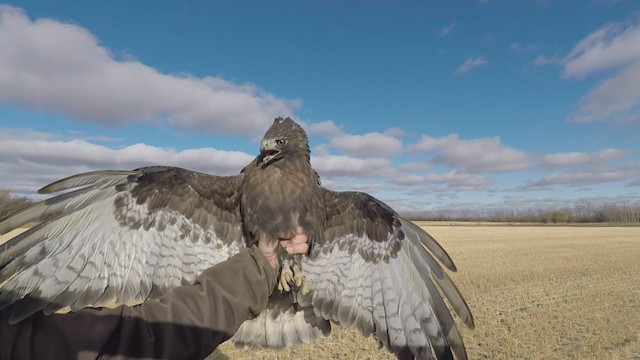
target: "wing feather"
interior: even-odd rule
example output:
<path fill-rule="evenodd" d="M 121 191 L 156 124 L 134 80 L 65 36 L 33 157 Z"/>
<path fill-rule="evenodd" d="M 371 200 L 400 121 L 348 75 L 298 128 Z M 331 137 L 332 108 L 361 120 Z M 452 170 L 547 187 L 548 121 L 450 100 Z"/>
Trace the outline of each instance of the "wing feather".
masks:
<path fill-rule="evenodd" d="M 316 315 L 312 307 L 295 306 L 289 299 L 284 297 L 278 292 L 274 292 L 266 309 L 255 318 L 244 322 L 231 339 L 238 346 L 253 347 L 257 348 L 266 347 L 277 349 L 296 346 L 314 341 L 318 338 L 324 337 L 330 334 L 331 327 L 328 321 Z"/>
<path fill-rule="evenodd" d="M 411 358 L 428 359 L 435 355 L 437 359 L 467 358 L 463 342 L 452 316 L 443 298 L 443 294 L 466 325 L 473 327 L 473 318 L 466 302 L 440 264 L 452 271 L 456 269 L 450 257 L 434 238 L 415 225 L 401 218 L 389 207 L 367 194 L 355 192 L 338 193 L 326 190 L 325 195 L 328 216 L 324 241 L 314 245 L 310 256 L 303 260 L 303 268 L 309 282 L 311 291 L 308 295 L 300 298 L 300 306 L 312 306 L 317 315 L 345 326 L 353 326 L 366 336 L 373 334 L 379 341 L 399 358 Z"/>
<path fill-rule="evenodd" d="M 153 167 L 129 171 L 100 171 L 77 175 L 56 182 L 41 189 L 41 194 L 66 190 L 70 191 L 38 203 L 7 219 L 0 222 L 0 231 L 4 232 L 29 223 L 37 223 L 31 229 L 11 239 L 0 247 L 0 309 L 23 298 L 12 313 L 11 320 L 17 321 L 41 309 L 50 313 L 66 306 L 76 309 L 91 305 L 120 304 L 136 302 L 158 297 L 171 287 L 191 283 L 205 269 L 237 253 L 245 244 L 242 233 L 239 209 L 239 197 L 242 175 L 231 177 L 219 177 L 171 167 Z"/>

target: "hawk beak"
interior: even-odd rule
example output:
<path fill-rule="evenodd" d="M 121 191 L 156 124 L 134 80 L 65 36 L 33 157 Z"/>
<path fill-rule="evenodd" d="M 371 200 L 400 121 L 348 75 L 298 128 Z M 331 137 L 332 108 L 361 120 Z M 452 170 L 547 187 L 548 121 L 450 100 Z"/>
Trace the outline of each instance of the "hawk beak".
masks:
<path fill-rule="evenodd" d="M 266 164 L 273 160 L 280 152 L 276 147 L 275 141 L 272 139 L 263 139 L 261 144 L 260 151 L 262 158 L 263 163 Z"/>

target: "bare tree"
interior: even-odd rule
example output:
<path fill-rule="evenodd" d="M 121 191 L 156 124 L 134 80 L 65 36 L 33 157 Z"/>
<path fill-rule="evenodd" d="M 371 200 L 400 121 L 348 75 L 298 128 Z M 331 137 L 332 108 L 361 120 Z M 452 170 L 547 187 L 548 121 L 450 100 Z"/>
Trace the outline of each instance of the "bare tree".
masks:
<path fill-rule="evenodd" d="M 10 192 L 6 189 L 0 189 L 0 219 L 4 219 L 22 209 L 32 204 L 33 200 L 24 197 L 20 197 L 12 196 Z"/>

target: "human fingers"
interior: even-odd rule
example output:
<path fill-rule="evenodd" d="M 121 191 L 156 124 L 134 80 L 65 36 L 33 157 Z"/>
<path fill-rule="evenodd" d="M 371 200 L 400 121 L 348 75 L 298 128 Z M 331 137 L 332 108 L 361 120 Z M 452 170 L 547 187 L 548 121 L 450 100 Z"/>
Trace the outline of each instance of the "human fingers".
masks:
<path fill-rule="evenodd" d="M 298 226 L 293 234 L 282 235 L 279 237 L 280 243 L 283 247 L 289 246 L 289 244 L 298 244 L 308 242 L 308 238 L 303 229 L 299 226 Z"/>
<path fill-rule="evenodd" d="M 294 245 L 306 243 L 308 242 L 308 237 L 304 232 L 300 231 L 301 232 L 297 232 L 294 237 L 290 239 L 290 240 L 293 246 Z"/>
<path fill-rule="evenodd" d="M 285 248 L 289 254 L 305 254 L 308 252 L 309 248 L 309 244 L 305 242 L 303 243 L 297 244 L 286 247 Z"/>

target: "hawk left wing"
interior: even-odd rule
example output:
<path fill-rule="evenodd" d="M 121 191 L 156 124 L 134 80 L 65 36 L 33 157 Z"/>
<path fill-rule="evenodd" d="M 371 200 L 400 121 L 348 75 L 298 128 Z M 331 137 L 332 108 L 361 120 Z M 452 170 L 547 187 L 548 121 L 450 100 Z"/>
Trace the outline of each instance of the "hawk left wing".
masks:
<path fill-rule="evenodd" d="M 368 194 L 357 192 L 335 192 L 323 189 L 327 216 L 324 243 L 314 243 L 310 255 L 303 260 L 303 270 L 310 284 L 311 293 L 299 299 L 301 306 L 312 306 L 316 316 L 336 322 L 345 327 L 355 327 L 365 336 L 372 334 L 388 349 L 400 358 L 431 358 L 432 348 L 438 359 L 452 359 L 452 349 L 458 359 L 467 359 L 466 351 L 453 319 L 439 291 L 441 291 L 465 324 L 470 328 L 474 327 L 472 315 L 464 299 L 438 262 L 443 264 L 452 271 L 457 270 L 448 254 L 430 235 L 417 226 L 399 217 L 392 209 Z"/>
<path fill-rule="evenodd" d="M 239 201 L 242 176 L 214 176 L 173 167 L 149 167 L 130 171 L 100 171 L 76 175 L 41 188 L 40 193 L 51 193 L 69 189 L 73 190 L 35 204 L 0 223 L 0 234 L 28 223 L 36 223 L 31 229 L 0 245 L 0 309 L 19 300 L 9 321 L 16 322 L 42 309 L 47 314 L 66 306 L 74 310 L 90 305 L 121 304 L 140 302 L 149 298 L 156 298 L 172 287 L 192 283 L 202 271 L 232 256 L 245 246 L 239 209 Z"/>

